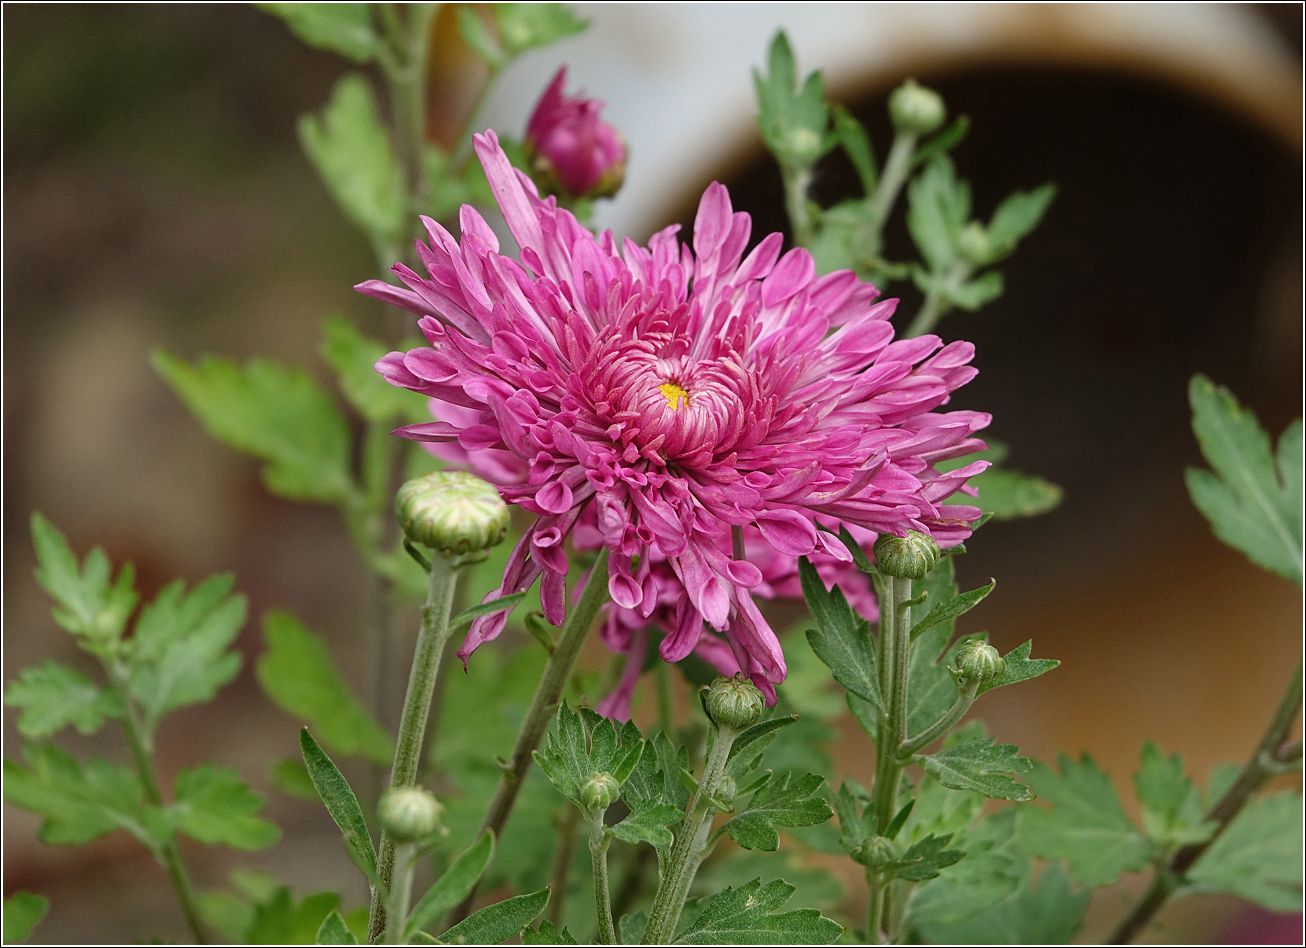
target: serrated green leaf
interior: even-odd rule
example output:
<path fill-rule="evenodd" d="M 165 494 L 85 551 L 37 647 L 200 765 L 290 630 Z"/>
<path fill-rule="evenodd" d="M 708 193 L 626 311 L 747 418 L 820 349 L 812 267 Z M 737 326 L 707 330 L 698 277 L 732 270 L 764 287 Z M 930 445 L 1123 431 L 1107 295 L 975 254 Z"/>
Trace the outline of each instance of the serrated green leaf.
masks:
<path fill-rule="evenodd" d="M 967 741 L 924 758 L 921 762 L 927 772 L 945 786 L 955 789 L 970 790 L 990 798 L 1022 801 L 1032 799 L 1029 789 L 1007 775 L 1029 771 L 1033 765 L 1028 758 L 1020 757 L 1015 746 L 996 743 L 994 739 Z"/>
<path fill-rule="evenodd" d="M 890 862 L 882 871 L 885 878 L 919 882 L 937 878 L 943 870 L 962 860 L 967 854 L 964 850 L 947 848 L 953 837 L 953 833 L 941 836 L 929 835 L 910 846 L 904 854 Z"/>
<path fill-rule="evenodd" d="M 988 585 L 963 593 L 951 597 L 934 605 L 922 619 L 915 623 L 911 630 L 910 636 L 913 642 L 926 631 L 942 623 L 950 622 L 974 608 L 981 601 L 995 588 L 996 582 L 991 580 Z M 927 601 L 928 605 L 934 598 L 930 597 Z"/>
<path fill-rule="evenodd" d="M 977 497 L 967 501 L 976 505 L 996 519 L 1003 520 L 1041 515 L 1057 507 L 1065 494 L 1059 486 L 1041 478 L 994 466 L 970 479 L 968 483 L 978 491 Z"/>
<path fill-rule="evenodd" d="M 579 807 L 586 809 L 581 796 L 583 787 L 595 775 L 606 772 L 620 785 L 630 776 L 642 754 L 644 745 L 638 729 L 632 722 L 626 722 L 619 727 L 613 720 L 601 717 L 588 707 L 573 711 L 564 700 L 559 704 L 554 727 L 549 733 L 543 748 L 534 755 L 544 772 L 556 789 Z"/>
<path fill-rule="evenodd" d="M 758 108 L 757 121 L 764 140 L 783 168 L 796 169 L 809 167 L 839 140 L 826 134 L 831 115 L 825 99 L 822 75 L 818 71 L 810 72 L 798 88 L 794 57 L 785 34 L 780 30 L 773 39 L 768 56 L 768 71 L 765 77 L 755 69 L 753 75 Z"/>
<path fill-rule="evenodd" d="M 210 764 L 203 764 L 199 768 L 180 770 L 175 786 L 174 801 L 167 809 L 169 819 L 178 830 L 194 839 L 207 844 L 221 844 L 248 850 L 265 848 L 277 842 L 281 833 L 275 825 L 256 816 L 263 806 L 263 798 L 250 790 L 233 768 L 217 769 Z"/>
<path fill-rule="evenodd" d="M 1190 496 L 1222 541 L 1246 554 L 1253 562 L 1302 586 L 1303 582 L 1302 497 L 1302 430 L 1300 418 L 1281 436 L 1277 465 L 1271 454 L 1269 439 L 1251 412 L 1243 408 L 1228 390 L 1214 385 L 1206 376 L 1195 374 L 1189 386 L 1189 398 L 1193 411 L 1193 430 L 1212 471 L 1188 469 L 1186 478 Z"/>
<path fill-rule="evenodd" d="M 1175 846 L 1207 839 L 1215 829 L 1215 824 L 1204 824 L 1200 795 L 1184 772 L 1182 757 L 1177 753 L 1165 758 L 1155 743 L 1149 739 L 1141 749 L 1141 769 L 1134 775 L 1134 784 L 1137 797 L 1142 806 L 1143 826 L 1145 833 L 1163 846 Z"/>
<path fill-rule="evenodd" d="M 908 916 L 903 923 L 903 928 L 911 928 L 918 920 L 940 923 L 960 921 L 990 907 L 1015 892 L 1028 873 L 1027 860 L 1012 853 L 1008 846 L 1015 827 L 1017 810 L 1008 808 L 988 816 L 973 827 L 965 827 L 954 839 L 954 845 L 966 852 L 966 858 L 937 877 L 922 884 L 914 891 L 908 904 Z"/>
<path fill-rule="evenodd" d="M 930 160 L 908 186 L 908 229 L 931 274 L 944 274 L 958 258 L 955 246 L 958 233 L 968 220 L 970 212 L 970 194 L 968 184 L 957 179 L 951 161 L 941 155 Z"/>
<path fill-rule="evenodd" d="M 678 807 L 668 804 L 655 804 L 633 809 L 624 820 L 608 828 L 612 835 L 625 842 L 633 844 L 645 842 L 657 848 L 669 847 L 674 841 L 673 834 L 669 828 L 683 819 L 683 811 Z"/>
<path fill-rule="evenodd" d="M 819 628 L 807 631 L 807 640 L 813 651 L 831 670 L 833 677 L 851 693 L 878 708 L 880 704 L 876 659 L 876 644 L 870 633 L 869 623 L 855 614 L 837 585 L 828 591 L 815 568 L 804 556 L 799 558 L 799 572 L 804 598 Z"/>
<path fill-rule="evenodd" d="M 1079 930 L 1089 899 L 1089 891 L 1074 892 L 1068 878 L 1056 864 L 1046 866 L 1036 885 L 1027 877 L 1015 894 L 959 922 L 945 923 L 922 915 L 916 926 L 919 933 L 931 944 L 979 945 L 991 944 L 1036 945 L 1068 944 Z"/>
<path fill-rule="evenodd" d="M 49 900 L 44 896 L 24 891 L 18 891 L 3 900 L 3 942 L 8 945 L 24 940 L 44 917 L 49 907 Z"/>
<path fill-rule="evenodd" d="M 1011 254 L 1015 249 L 1018 242 L 1032 231 L 1039 223 L 1056 195 L 1056 186 L 1049 183 L 1027 192 L 1017 191 L 1008 196 L 996 209 L 987 228 L 987 235 L 993 251 L 986 263 L 993 263 Z"/>
<path fill-rule="evenodd" d="M 379 114 L 370 84 L 360 74 L 347 74 L 338 81 L 327 104 L 319 115 L 306 114 L 300 117 L 298 127 L 301 144 L 330 192 L 346 216 L 368 236 L 378 248 L 388 249 L 397 242 L 404 228 L 404 193 L 389 136 Z"/>
<path fill-rule="evenodd" d="M 325 744 L 335 752 L 346 755 L 363 755 L 377 764 L 388 764 L 394 755 L 391 739 L 349 689 L 322 639 L 307 629 L 293 616 L 286 612 L 272 611 L 265 616 L 263 630 L 267 648 L 256 663 L 256 675 L 265 693 L 282 708 L 303 722 L 308 723 Z"/>
<path fill-rule="evenodd" d="M 826 778 L 812 774 L 795 776 L 787 772 L 770 780 L 754 793 L 746 805 L 725 824 L 727 834 L 744 849 L 778 850 L 779 839 L 776 827 L 804 827 L 822 823 L 833 815 L 831 808 L 819 794 Z"/>
<path fill-rule="evenodd" d="M 996 271 L 990 271 L 974 279 L 960 284 L 947 286 L 945 292 L 948 301 L 965 311 L 974 312 L 1001 296 L 1004 289 L 1004 283 L 1001 273 Z"/>
<path fill-rule="evenodd" d="M 777 731 L 797 723 L 797 716 L 780 714 L 774 717 L 752 726 L 735 738 L 728 756 L 729 763 L 727 772 L 737 777 L 746 774 L 751 767 L 753 761 L 774 741 Z"/>
<path fill-rule="evenodd" d="M 1294 793 L 1279 793 L 1253 800 L 1197 861 L 1187 875 L 1187 880 L 1200 890 L 1231 893 L 1274 912 L 1301 912 L 1303 894 L 1302 799 Z"/>
<path fill-rule="evenodd" d="M 1060 660 L 1044 659 L 1030 659 L 1029 654 L 1032 648 L 1032 639 L 1015 648 L 1004 657 L 1005 666 L 1003 675 L 996 679 L 981 685 L 978 695 L 991 690 L 1037 677 L 1059 666 Z"/>
<path fill-rule="evenodd" d="M 43 842 L 53 845 L 73 845 L 86 843 L 119 829 L 124 829 L 156 853 L 172 832 L 162 811 L 144 803 L 139 779 L 130 768 L 112 764 L 98 757 L 81 763 L 52 745 L 31 743 L 24 746 L 25 767 L 8 758 L 4 760 L 3 793 L 6 801 L 45 818 L 37 834 Z"/>
<path fill-rule="evenodd" d="M 260 9 L 284 20 L 297 37 L 310 46 L 339 53 L 356 62 L 363 63 L 370 61 L 381 47 L 382 42 L 373 29 L 367 3 L 280 3 L 264 2 L 255 4 Z"/>
<path fill-rule="evenodd" d="M 577 943 L 566 927 L 560 930 L 551 922 L 543 919 L 537 929 L 525 928 L 521 935 L 523 944 L 530 945 L 542 944 L 547 945 L 576 945 Z"/>
<path fill-rule="evenodd" d="M 1142 870 L 1154 854 L 1153 844 L 1137 830 L 1125 815 L 1108 775 L 1099 769 L 1089 755 L 1084 754 L 1077 764 L 1064 754 L 1059 756 L 1060 774 L 1041 764 L 1036 764 L 1027 781 L 1036 795 L 1052 805 L 1052 810 L 1029 806 L 1023 810 L 1016 840 L 1017 847 L 1028 854 L 1046 859 L 1066 859 L 1072 877 L 1085 886 L 1094 887 L 1113 883 L 1123 872 Z"/>
<path fill-rule="evenodd" d="M 111 575 L 111 567 L 107 555 L 98 547 L 91 551 L 80 566 L 64 535 L 37 511 L 31 516 L 31 530 L 38 563 L 35 574 L 39 583 L 57 604 L 52 613 L 56 622 L 67 631 L 85 640 L 79 644 L 96 654 L 101 654 L 120 638 L 138 600 L 133 588 L 134 570 L 130 564 L 123 565 L 115 581 Z"/>
<path fill-rule="evenodd" d="M 167 712 L 186 705 L 208 701 L 238 674 L 244 656 L 229 649 L 246 621 L 246 597 L 230 594 L 235 579 L 229 575 L 218 575 L 201 582 L 187 594 L 181 580 L 170 583 L 142 610 L 126 650 L 131 692 L 142 708 L 146 730 L 152 730 Z"/>
<path fill-rule="evenodd" d="M 221 356 L 205 356 L 194 366 L 161 350 L 152 357 L 154 366 L 214 438 L 231 447 L 264 460 L 263 478 L 270 492 L 292 500 L 343 503 L 351 494 L 349 427 L 331 398 L 304 370 L 254 358 L 243 369 Z"/>
<path fill-rule="evenodd" d="M 474 845 L 458 856 L 449 867 L 432 885 L 412 909 L 409 916 L 406 929 L 409 934 L 427 927 L 436 921 L 448 910 L 459 903 L 470 893 L 482 876 L 493 858 L 495 845 L 494 836 L 490 830 L 486 830 Z"/>
<path fill-rule="evenodd" d="M 98 731 L 106 718 L 118 719 L 124 713 L 121 698 L 115 689 L 101 689 L 85 676 L 69 667 L 47 660 L 43 665 L 25 669 L 17 680 L 10 683 L 4 694 L 4 704 L 23 709 L 16 724 L 23 735 L 32 738 L 49 737 L 71 723 L 83 735 Z"/>
<path fill-rule="evenodd" d="M 300 741 L 305 765 L 319 796 L 342 833 L 347 847 L 355 860 L 365 872 L 376 873 L 376 855 L 368 829 L 356 796 L 337 767 L 321 749 L 306 727 L 300 731 Z"/>
<path fill-rule="evenodd" d="M 376 362 L 391 350 L 384 344 L 365 336 L 348 320 L 341 316 L 332 316 L 324 322 L 320 354 L 335 371 L 342 391 L 348 401 L 365 419 L 380 424 L 399 418 L 415 423 L 429 420 L 428 400 L 419 394 L 390 384 L 375 369 Z"/>
<path fill-rule="evenodd" d="M 778 879 L 763 886 L 758 878 L 738 888 L 731 887 L 716 895 L 690 927 L 672 943 L 688 945 L 739 944 L 766 944 L 831 944 L 843 933 L 843 927 L 814 909 L 803 909 L 782 913 L 775 912 L 787 902 L 796 888 Z"/>
<path fill-rule="evenodd" d="M 514 57 L 531 49 L 543 47 L 584 31 L 590 22 L 578 17 L 563 3 L 495 3 L 493 9 L 501 43 L 508 57 Z"/>
<path fill-rule="evenodd" d="M 338 910 L 331 910 L 322 922 L 317 931 L 314 943 L 318 945 L 356 945 L 360 943 L 358 938 L 348 927 Z"/>
<path fill-rule="evenodd" d="M 777 852 L 753 851 L 730 852 L 729 858 L 709 860 L 696 875 L 690 895 L 709 898 L 729 887 L 741 887 L 758 878 L 765 872 L 777 873 L 796 890 L 785 905 L 789 910 L 802 909 L 833 910 L 842 904 L 847 895 L 847 888 L 839 876 L 815 866 L 796 849 L 787 848 Z M 681 929 L 687 929 L 693 921 L 683 915 Z"/>
<path fill-rule="evenodd" d="M 440 942 L 447 944 L 469 944 L 494 945 L 519 935 L 544 908 L 549 900 L 550 894 L 547 888 L 532 893 L 513 897 L 483 908 L 457 924 L 439 936 Z"/>
<path fill-rule="evenodd" d="M 325 917 L 331 912 L 339 908 L 341 897 L 332 891 L 310 895 L 299 901 L 294 899 L 289 888 L 282 886 L 276 889 L 269 899 L 257 905 L 247 938 L 249 944 L 305 945 L 313 943 Z"/>

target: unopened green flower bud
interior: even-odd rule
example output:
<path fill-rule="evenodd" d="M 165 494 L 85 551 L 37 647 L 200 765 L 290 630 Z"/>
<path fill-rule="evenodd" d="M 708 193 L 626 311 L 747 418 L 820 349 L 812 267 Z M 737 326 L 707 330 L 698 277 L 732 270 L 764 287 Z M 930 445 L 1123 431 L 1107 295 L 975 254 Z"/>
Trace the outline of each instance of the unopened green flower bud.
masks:
<path fill-rule="evenodd" d="M 880 872 L 893 861 L 896 855 L 892 841 L 883 836 L 875 836 L 853 852 L 852 857 L 855 861 L 863 865 L 873 872 Z"/>
<path fill-rule="evenodd" d="M 914 79 L 909 79 L 890 94 L 888 105 L 891 120 L 896 130 L 903 133 L 928 134 L 943 124 L 946 114 L 944 103 L 940 95 L 935 91 L 917 84 Z"/>
<path fill-rule="evenodd" d="M 620 795 L 620 785 L 614 776 L 606 772 L 601 772 L 592 775 L 583 786 L 580 794 L 583 805 L 590 810 L 604 810 L 616 802 Z"/>
<path fill-rule="evenodd" d="M 990 261 L 992 254 L 992 244 L 985 228 L 978 222 L 972 221 L 963 228 L 958 235 L 956 244 L 958 252 L 969 263 L 973 266 L 982 266 Z"/>
<path fill-rule="evenodd" d="M 931 536 L 910 530 L 906 537 L 897 537 L 890 534 L 882 534 L 873 545 L 876 568 L 884 575 L 915 580 L 923 579 L 935 566 L 941 555 L 941 549 Z"/>
<path fill-rule="evenodd" d="M 413 841 L 431 835 L 442 825 L 445 808 L 434 795 L 419 787 L 400 787 L 387 790 L 378 805 L 378 816 L 383 827 L 388 834 L 400 842 Z"/>
<path fill-rule="evenodd" d="M 794 128 L 786 137 L 783 149 L 786 157 L 795 164 L 801 167 L 808 167 L 816 163 L 822 157 L 822 138 L 816 131 L 805 127 Z"/>
<path fill-rule="evenodd" d="M 709 687 L 705 703 L 706 710 L 712 721 L 718 725 L 741 731 L 758 722 L 764 710 L 765 704 L 762 693 L 752 682 L 738 674 L 732 678 L 717 677 Z"/>
<path fill-rule="evenodd" d="M 731 803 L 738 792 L 737 782 L 734 776 L 726 773 L 721 779 L 717 786 L 714 796 L 726 803 Z"/>
<path fill-rule="evenodd" d="M 494 486 L 467 472 L 435 472 L 406 482 L 396 495 L 396 513 L 398 522 L 409 539 L 426 545 L 448 556 L 475 553 L 497 545 L 506 535 L 510 520 L 508 508 Z"/>
<path fill-rule="evenodd" d="M 957 653 L 957 676 L 962 682 L 983 684 L 996 680 L 1004 674 L 1006 666 L 1005 661 L 996 648 L 981 641 L 975 640 L 964 645 Z"/>

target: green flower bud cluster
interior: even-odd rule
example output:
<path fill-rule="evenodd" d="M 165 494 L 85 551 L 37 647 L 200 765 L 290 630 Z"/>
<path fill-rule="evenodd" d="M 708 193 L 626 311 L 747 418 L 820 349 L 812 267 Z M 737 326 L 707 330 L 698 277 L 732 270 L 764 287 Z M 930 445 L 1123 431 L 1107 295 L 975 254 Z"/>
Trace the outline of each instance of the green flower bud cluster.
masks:
<path fill-rule="evenodd" d="M 449 556 L 477 553 L 495 546 L 504 539 L 510 524 L 509 509 L 492 485 L 466 472 L 436 472 L 406 482 L 396 495 L 396 514 L 398 522 L 407 537 Z"/>
<path fill-rule="evenodd" d="M 873 551 L 876 567 L 882 575 L 916 580 L 923 579 L 934 567 L 942 554 L 939 546 L 930 536 L 914 531 L 909 531 L 906 537 L 896 537 L 890 534 L 882 534 L 874 544 Z"/>
<path fill-rule="evenodd" d="M 946 118 L 946 110 L 941 96 L 936 92 L 920 85 L 913 79 L 909 79 L 890 94 L 888 108 L 891 120 L 896 130 L 903 133 L 928 134 L 941 126 Z"/>
<path fill-rule="evenodd" d="M 383 827 L 389 835 L 399 842 L 414 841 L 429 836 L 438 830 L 443 823 L 445 808 L 434 795 L 419 787 L 388 788 L 378 804 L 378 816 Z"/>
<path fill-rule="evenodd" d="M 976 640 L 967 643 L 957 652 L 957 665 L 956 674 L 959 682 L 985 684 L 998 679 L 1005 673 L 1006 663 L 996 648 L 981 641 Z"/>
<path fill-rule="evenodd" d="M 874 836 L 861 846 L 857 847 L 851 854 L 851 859 L 875 873 L 881 871 L 886 867 L 896 858 L 896 854 L 893 842 L 885 836 Z"/>
<path fill-rule="evenodd" d="M 619 799 L 621 786 L 617 780 L 612 774 L 605 772 L 600 772 L 592 775 L 583 786 L 580 793 L 581 801 L 587 810 L 605 810 Z"/>
<path fill-rule="evenodd" d="M 755 724 L 761 719 L 765 706 L 764 698 L 760 690 L 740 674 L 731 678 L 718 676 L 706 690 L 705 708 L 712 721 L 719 726 L 741 731 Z"/>

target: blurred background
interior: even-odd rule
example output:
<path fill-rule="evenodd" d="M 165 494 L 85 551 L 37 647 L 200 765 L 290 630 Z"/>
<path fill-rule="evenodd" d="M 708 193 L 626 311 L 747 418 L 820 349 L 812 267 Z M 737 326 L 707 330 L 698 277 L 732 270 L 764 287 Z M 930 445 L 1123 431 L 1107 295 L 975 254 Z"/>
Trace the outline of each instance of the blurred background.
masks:
<path fill-rule="evenodd" d="M 980 711 L 994 732 L 1036 758 L 1089 750 L 1125 789 L 1145 736 L 1184 756 L 1195 775 L 1243 757 L 1261 732 L 1302 646 L 1300 592 L 1220 544 L 1187 499 L 1181 471 L 1201 460 L 1187 423 L 1186 379 L 1202 370 L 1253 408 L 1273 437 L 1302 409 L 1302 6 L 1294 4 L 1041 5 L 893 4 L 576 5 L 593 23 L 588 33 L 523 58 L 500 80 L 485 122 L 515 136 L 558 63 L 570 64 L 570 84 L 609 102 L 605 118 L 625 133 L 632 153 L 625 190 L 598 210 L 598 224 L 640 240 L 669 221 L 689 222 L 702 187 L 721 179 L 761 235 L 784 227 L 780 178 L 755 129 L 750 75 L 777 27 L 787 29 L 802 69 L 824 68 L 830 92 L 866 123 L 882 155 L 890 138 L 883 100 L 906 75 L 940 90 L 951 111 L 971 116 L 971 133 L 954 155 L 982 217 L 1009 191 L 1055 180 L 1060 193 L 1047 218 L 1004 267 L 1007 292 L 978 316 L 949 315 L 941 335 L 975 341 L 980 374 L 956 403 L 993 412 L 992 434 L 1012 446 L 1011 466 L 1062 484 L 1066 500 L 1051 515 L 988 526 L 957 565 L 963 588 L 997 577 L 998 591 L 966 618 L 965 630 L 987 629 L 1002 651 L 1034 637 L 1035 653 L 1065 662 L 1052 676 L 989 696 Z M 294 723 L 263 698 L 251 673 L 262 612 L 284 606 L 327 635 L 345 669 L 365 668 L 369 589 L 335 512 L 269 497 L 253 462 L 209 439 L 149 366 L 149 353 L 265 355 L 327 374 L 317 357 L 320 319 L 342 312 L 365 324 L 376 311 L 349 288 L 374 274 L 370 247 L 339 215 L 297 145 L 295 118 L 322 105 L 345 62 L 300 45 L 279 21 L 244 5 L 4 5 L 4 680 L 46 657 L 81 662 L 34 581 L 27 519 L 38 508 L 63 529 L 79 552 L 100 543 L 115 561 L 133 560 L 145 598 L 171 579 L 231 570 L 251 602 L 244 671 L 214 704 L 179 712 L 158 737 L 164 774 L 205 757 L 236 766 L 268 799 L 284 841 L 253 859 L 304 892 L 334 887 L 362 897 L 335 830 L 316 807 L 270 789 L 270 762 L 294 751 Z M 39 844 L 35 816 L 4 806 L 4 888 L 47 893 L 55 908 L 33 937 L 48 944 L 180 936 L 182 929 L 161 869 L 123 833 L 74 849 Z M 1300 942 L 1300 918 L 1272 917 L 1228 899 L 1202 896 L 1170 905 L 1152 935 L 1169 941 Z M 435 29 L 431 123 L 437 134 L 454 135 L 485 77 L 445 8 Z M 1146 880 L 1132 876 L 1096 897 L 1081 940 L 1099 939 Z M 851 721 L 834 750 L 838 771 L 869 779 L 870 744 Z M 819 169 L 815 190 L 825 204 L 855 193 L 852 170 L 834 156 Z M 191 860 L 202 885 L 218 885 L 227 867 L 250 858 L 196 850 Z M 116 733 L 64 741 L 78 752 L 118 753 Z M 888 234 L 890 258 L 909 252 L 902 223 Z M 5 751 L 18 740 L 6 713 Z"/>

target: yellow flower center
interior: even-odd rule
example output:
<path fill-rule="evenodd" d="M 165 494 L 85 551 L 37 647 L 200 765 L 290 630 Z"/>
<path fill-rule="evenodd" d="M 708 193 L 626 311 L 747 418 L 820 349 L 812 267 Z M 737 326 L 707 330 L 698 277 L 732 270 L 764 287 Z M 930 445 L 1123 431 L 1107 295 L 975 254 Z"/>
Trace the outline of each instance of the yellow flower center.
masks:
<path fill-rule="evenodd" d="M 668 407 L 674 410 L 679 410 L 682 404 L 687 408 L 690 393 L 675 382 L 668 382 L 660 385 L 659 390 L 663 396 L 667 399 Z"/>

